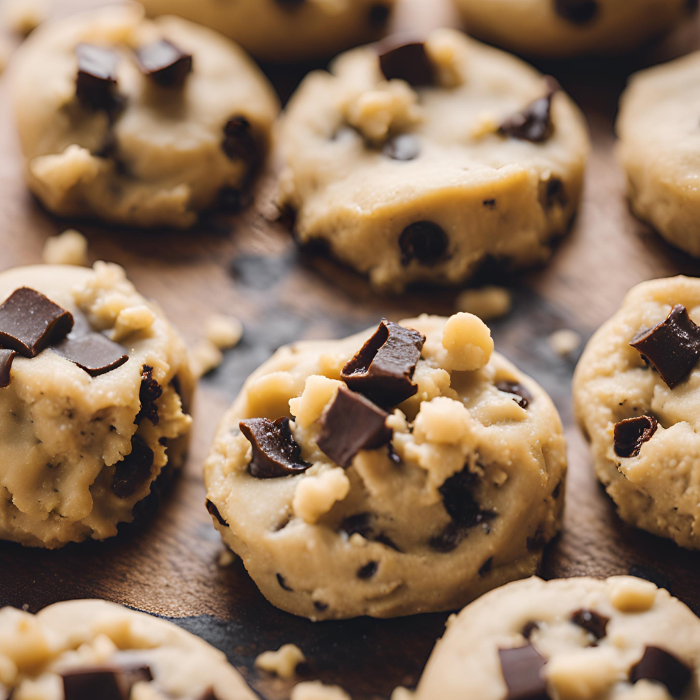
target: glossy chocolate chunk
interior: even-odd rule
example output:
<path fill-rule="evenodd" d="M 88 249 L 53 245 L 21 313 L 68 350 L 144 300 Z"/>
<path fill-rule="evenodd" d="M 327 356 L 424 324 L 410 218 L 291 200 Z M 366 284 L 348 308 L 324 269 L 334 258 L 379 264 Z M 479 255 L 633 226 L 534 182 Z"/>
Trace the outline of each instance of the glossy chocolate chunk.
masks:
<path fill-rule="evenodd" d="M 163 390 L 157 381 L 152 378 L 153 368 L 147 365 L 143 365 L 139 395 L 141 408 L 134 422 L 139 425 L 144 418 L 148 418 L 155 427 L 159 422 L 159 416 L 156 402 L 161 397 Z"/>
<path fill-rule="evenodd" d="M 521 647 L 509 649 L 499 649 L 499 656 L 503 675 L 508 691 L 507 700 L 550 700 L 542 670 L 547 662 L 530 643 Z"/>
<path fill-rule="evenodd" d="M 0 349 L 0 389 L 9 386 L 11 378 L 11 370 L 14 359 L 17 353 L 13 350 Z"/>
<path fill-rule="evenodd" d="M 110 340 L 100 333 L 89 332 L 86 336 L 78 333 L 73 333 L 52 348 L 53 351 L 77 365 L 93 377 L 101 375 L 116 369 L 128 361 L 129 357 L 127 349 L 117 343 Z"/>
<path fill-rule="evenodd" d="M 597 0 L 554 0 L 554 7 L 557 14 L 564 19 L 575 24 L 585 24 L 592 21 L 598 13 L 599 8 Z"/>
<path fill-rule="evenodd" d="M 655 681 L 665 686 L 674 698 L 680 698 L 691 680 L 692 670 L 674 655 L 663 649 L 653 646 L 646 646 L 641 660 L 630 671 L 630 682 L 635 683 L 644 679 Z"/>
<path fill-rule="evenodd" d="M 162 39 L 138 48 L 135 52 L 141 72 L 161 86 L 179 88 L 183 86 L 186 78 L 192 70 L 193 61 L 192 55 L 185 52 L 167 39 Z"/>
<path fill-rule="evenodd" d="M 76 95 L 81 104 L 93 110 L 110 110 L 116 105 L 115 90 L 117 83 L 116 71 L 119 59 L 119 55 L 115 50 L 108 48 L 85 43 L 76 45 L 75 51 L 78 61 L 78 70 L 76 80 Z"/>
<path fill-rule="evenodd" d="M 74 322 L 72 314 L 54 303 L 41 293 L 26 287 L 22 287 L 13 292 L 10 296 L 0 307 L 0 348 L 14 350 L 25 357 L 33 358 L 48 346 L 60 341 L 71 331 Z"/>
<path fill-rule="evenodd" d="M 545 142 L 553 134 L 553 125 L 551 117 L 551 107 L 553 97 L 560 87 L 551 78 L 548 82 L 548 91 L 546 95 L 534 101 L 524 109 L 504 121 L 498 130 L 502 135 L 519 140 L 525 140 L 535 143 Z"/>
<path fill-rule="evenodd" d="M 131 440 L 131 453 L 125 456 L 123 460 L 115 465 L 115 473 L 112 485 L 112 491 L 118 498 L 123 499 L 131 497 L 151 476 L 151 471 L 153 464 L 154 454 L 140 435 L 134 435 Z"/>
<path fill-rule="evenodd" d="M 378 44 L 377 49 L 379 56 L 379 62 L 381 71 L 387 80 L 399 79 L 407 82 L 414 87 L 422 87 L 435 85 L 436 79 L 436 71 L 427 53 L 424 42 L 418 41 L 405 41 L 395 38 L 390 38 Z"/>
<path fill-rule="evenodd" d="M 208 498 L 205 503 L 207 511 L 224 527 L 229 527 L 229 525 L 226 521 L 221 515 L 216 505 L 211 501 Z"/>
<path fill-rule="evenodd" d="M 392 431 L 384 425 L 389 414 L 363 396 L 344 387 L 340 387 L 335 397 L 324 413 L 321 420 L 321 429 L 317 442 L 319 448 L 338 465 L 348 468 L 356 455 L 362 450 L 375 450 L 391 441 Z"/>
<path fill-rule="evenodd" d="M 341 377 L 351 389 L 364 395 L 379 406 L 386 408 L 395 406 L 414 395 L 418 387 L 411 382 L 425 339 L 422 334 L 389 321 L 383 320 L 374 334 L 354 357 L 346 364 L 341 373 Z"/>
<path fill-rule="evenodd" d="M 526 409 L 533 400 L 533 398 L 529 391 L 520 383 L 503 380 L 496 383 L 495 386 L 499 391 L 513 395 L 513 399 L 521 408 Z"/>
<path fill-rule="evenodd" d="M 247 118 L 241 116 L 237 116 L 229 119 L 224 127 L 224 138 L 222 142 L 222 149 L 229 159 L 234 160 L 242 160 L 247 163 L 254 164 L 257 160 L 257 146 L 252 131 L 251 125 Z"/>
<path fill-rule="evenodd" d="M 420 221 L 409 225 L 402 232 L 398 241 L 401 254 L 401 265 L 406 266 L 414 260 L 423 265 L 433 265 L 446 257 L 449 241 L 447 234 L 439 225 L 429 221 Z"/>
<path fill-rule="evenodd" d="M 255 418 L 241 421 L 239 425 L 241 432 L 252 445 L 252 458 L 249 468 L 251 475 L 257 478 L 277 478 L 302 473 L 311 466 L 301 458 L 301 449 L 294 439 L 289 424 L 289 419 L 284 417 L 278 419 L 273 422 L 265 418 Z"/>
<path fill-rule="evenodd" d="M 144 666 L 121 669 L 109 667 L 100 667 L 71 670 L 62 674 L 63 687 L 65 700 L 119 700 L 129 700 L 132 686 L 139 682 L 151 682 L 153 678 L 149 667 Z"/>
<path fill-rule="evenodd" d="M 673 388 L 686 377 L 697 363 L 700 353 L 700 328 L 690 318 L 685 307 L 681 305 L 675 305 L 665 320 L 652 328 L 640 331 L 632 339 L 630 343 L 659 374 L 669 388 Z"/>
<path fill-rule="evenodd" d="M 419 157 L 421 151 L 420 140 L 415 135 L 409 134 L 402 134 L 390 139 L 384 146 L 382 151 L 385 156 L 391 159 L 404 162 L 413 160 Z"/>
<path fill-rule="evenodd" d="M 649 440 L 654 434 L 658 424 L 655 417 L 647 415 L 622 420 L 614 426 L 614 449 L 617 456 L 625 458 L 636 457 L 639 453 L 643 444 Z"/>
<path fill-rule="evenodd" d="M 571 614 L 571 619 L 574 624 L 584 629 L 599 640 L 605 637 L 607 633 L 607 625 L 611 619 L 589 609 L 580 609 Z"/>

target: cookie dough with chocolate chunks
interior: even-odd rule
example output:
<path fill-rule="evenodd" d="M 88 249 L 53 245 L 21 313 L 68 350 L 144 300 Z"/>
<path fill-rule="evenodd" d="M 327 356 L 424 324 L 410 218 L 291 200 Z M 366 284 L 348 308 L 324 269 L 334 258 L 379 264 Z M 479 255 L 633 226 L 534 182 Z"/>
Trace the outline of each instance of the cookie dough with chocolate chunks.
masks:
<path fill-rule="evenodd" d="M 279 126 L 279 148 L 283 164 L 278 195 L 279 208 L 296 212 L 295 234 L 301 245 L 324 242 L 333 256 L 367 276 L 375 287 L 397 291 L 412 283 L 459 284 L 473 275 L 487 258 L 508 268 L 523 267 L 548 260 L 553 239 L 566 233 L 578 206 L 589 147 L 587 130 L 580 111 L 558 86 L 518 59 L 481 44 L 456 31 L 444 29 L 430 33 L 424 41 L 392 39 L 345 53 L 334 61 L 329 72 L 319 70 L 307 76 L 289 104 Z"/>
<path fill-rule="evenodd" d="M 489 329 L 474 315 L 458 314 L 449 318 L 425 316 L 396 323 L 384 321 L 377 327 L 343 340 L 300 342 L 281 349 L 249 377 L 235 403 L 223 419 L 204 468 L 209 512 L 225 543 L 239 555 L 259 589 L 278 608 L 313 619 L 335 619 L 366 615 L 382 617 L 455 609 L 500 584 L 534 574 L 545 546 L 558 532 L 565 490 L 566 448 L 558 413 L 542 388 L 494 351 Z"/>
<path fill-rule="evenodd" d="M 191 227 L 201 212 L 214 208 L 221 211 L 241 197 L 266 159 L 271 128 L 280 105 L 268 81 L 242 49 L 213 30 L 170 16 L 147 21 L 139 5 L 104 8 L 41 25 L 17 52 L 12 73 L 12 94 L 29 187 L 50 211 L 61 216 L 94 218 L 113 223 L 145 227 Z"/>
<path fill-rule="evenodd" d="M 133 521 L 134 513 L 159 480 L 182 465 L 189 438 L 191 419 L 188 414 L 194 383 L 184 345 L 158 307 L 138 293 L 118 265 L 97 263 L 93 269 L 70 266 L 40 266 L 17 268 L 0 273 L 0 440 L 3 446 L 0 467 L 0 538 L 38 547 L 57 548 L 67 543 L 115 536 L 119 523 Z"/>
<path fill-rule="evenodd" d="M 228 662 L 223 653 L 172 623 L 116 604 L 97 600 L 75 600 L 53 604 L 34 615 L 11 607 L 0 608 L 0 698 L 30 698 L 34 700 L 254 700 L 257 696 L 250 690 L 241 676 Z"/>
<path fill-rule="evenodd" d="M 574 379 L 574 396 L 578 420 L 590 440 L 595 472 L 616 505 L 621 518 L 632 525 L 673 540 L 682 547 L 700 549 L 700 327 L 700 279 L 680 276 L 641 283 L 628 293 L 620 309 L 591 338 L 578 364 Z"/>

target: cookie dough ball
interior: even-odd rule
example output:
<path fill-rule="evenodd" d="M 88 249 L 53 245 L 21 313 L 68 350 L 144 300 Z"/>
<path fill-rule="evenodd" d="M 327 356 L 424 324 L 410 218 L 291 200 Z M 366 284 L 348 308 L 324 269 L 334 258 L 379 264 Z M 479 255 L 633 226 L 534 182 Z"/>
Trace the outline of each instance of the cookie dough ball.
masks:
<path fill-rule="evenodd" d="M 214 28 L 233 38 L 260 60 L 283 61 L 327 58 L 355 45 L 379 38 L 385 31 L 397 0 L 238 0 L 227 2 L 220 0 L 141 0 L 149 15 L 174 14 Z"/>
<path fill-rule="evenodd" d="M 631 290 L 617 313 L 595 333 L 581 358 L 574 377 L 574 395 L 578 420 L 591 441 L 595 471 L 616 504 L 620 516 L 630 524 L 671 539 L 683 547 L 700 549 L 700 349 L 700 331 L 694 321 L 700 323 L 700 280 L 680 276 L 646 282 Z"/>
<path fill-rule="evenodd" d="M 115 223 L 146 227 L 165 226 L 184 228 L 194 225 L 200 212 L 213 207 L 234 208 L 266 154 L 271 125 L 278 111 L 278 102 L 265 78 L 241 49 L 215 31 L 170 16 L 147 22 L 140 7 L 131 5 L 102 9 L 44 25 L 25 42 L 16 55 L 13 82 L 14 104 L 29 187 L 52 213 L 70 217 L 92 217 Z"/>
<path fill-rule="evenodd" d="M 648 581 L 622 576 L 601 581 L 589 578 L 575 578 L 546 582 L 536 578 L 510 584 L 488 594 L 469 606 L 449 621 L 446 635 L 437 643 L 415 693 L 414 700 L 463 700 L 466 696 L 485 700 L 515 700 L 555 698 L 563 700 L 664 700 L 699 697 L 700 621 L 685 605 Z"/>
<path fill-rule="evenodd" d="M 129 699 L 136 700 L 254 700 L 257 696 L 249 689 L 240 675 L 227 661 L 224 654 L 200 639 L 169 622 L 111 603 L 95 600 L 78 600 L 51 605 L 35 615 L 8 607 L 0 609 L 0 697 L 37 700 Z"/>
<path fill-rule="evenodd" d="M 141 503 L 159 480 L 183 464 L 192 422 L 188 412 L 194 385 L 184 345 L 158 307 L 139 294 L 116 264 L 97 263 L 93 269 L 68 266 L 41 266 L 18 268 L 0 273 L 0 438 L 2 445 L 0 475 L 0 538 L 32 546 L 57 548 L 71 542 L 115 536 L 118 523 L 129 522 L 151 502 Z"/>
<path fill-rule="evenodd" d="M 697 187 L 697 172 L 700 165 L 700 135 L 697 122 L 697 114 L 700 109 L 700 87 L 696 77 L 700 69 L 700 51 L 683 58 L 639 73 L 633 77 L 622 98 L 617 127 L 619 138 L 617 154 L 627 176 L 628 195 L 635 214 L 655 227 L 670 243 L 695 256 L 700 257 L 700 193 Z"/>
<path fill-rule="evenodd" d="M 340 341 L 301 342 L 281 349 L 251 376 L 220 426 L 204 469 L 209 511 L 226 544 L 238 554 L 263 594 L 275 605 L 291 613 L 314 619 L 346 618 L 363 615 L 382 617 L 454 609 L 502 583 L 531 575 L 540 562 L 544 545 L 559 531 L 566 467 L 565 443 L 557 410 L 540 387 L 494 351 L 489 330 L 476 316 L 460 313 L 450 318 L 423 316 L 397 324 L 383 321 L 378 328 Z"/>
<path fill-rule="evenodd" d="M 664 33 L 682 20 L 690 17 L 692 3 L 687 0 L 455 0 L 469 33 L 499 46 L 525 54 L 552 58 L 625 53 Z"/>
<path fill-rule="evenodd" d="M 402 44 L 391 41 L 354 50 L 337 59 L 329 72 L 316 72 L 307 77 L 291 101 L 281 125 L 279 139 L 284 166 L 278 199 L 281 207 L 296 211 L 295 231 L 300 243 L 325 242 L 334 256 L 368 276 L 376 287 L 399 290 L 411 282 L 460 283 L 473 274 L 484 260 L 490 257 L 514 268 L 544 261 L 550 256 L 552 238 L 566 231 L 579 203 L 589 142 L 581 113 L 557 85 L 517 59 L 480 44 L 451 29 L 432 32 L 425 43 Z"/>

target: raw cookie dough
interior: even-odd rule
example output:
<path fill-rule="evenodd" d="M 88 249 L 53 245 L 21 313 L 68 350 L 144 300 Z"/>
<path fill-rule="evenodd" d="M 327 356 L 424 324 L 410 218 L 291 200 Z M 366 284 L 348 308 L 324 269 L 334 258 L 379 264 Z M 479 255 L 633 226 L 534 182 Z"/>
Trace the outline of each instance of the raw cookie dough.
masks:
<path fill-rule="evenodd" d="M 150 15 L 175 14 L 214 28 L 228 35 L 261 60 L 284 61 L 326 58 L 352 46 L 379 38 L 386 30 L 396 0 L 140 0 Z"/>
<path fill-rule="evenodd" d="M 97 263 L 93 269 L 68 266 L 40 266 L 17 268 L 0 273 L 0 441 L 3 450 L 0 462 L 0 538 L 32 546 L 58 548 L 69 542 L 114 537 L 119 523 L 130 521 L 158 478 L 183 464 L 192 419 L 187 414 L 194 385 L 184 345 L 158 307 L 138 294 L 118 265 Z M 12 318 L 43 317 L 43 313 L 27 314 L 34 296 L 25 287 L 47 298 L 42 308 L 58 306 L 63 313 L 44 349 L 35 356 L 25 348 L 11 356 L 17 342 L 3 333 L 16 328 Z M 73 324 L 66 339 L 65 312 L 71 313 Z"/>
<path fill-rule="evenodd" d="M 0 609 L 0 698 L 18 700 L 112 700 L 116 698 L 127 700 L 255 700 L 256 696 L 222 653 L 202 640 L 167 621 L 111 603 L 95 600 L 78 600 L 51 605 L 35 615 L 8 607 Z"/>
<path fill-rule="evenodd" d="M 636 74 L 622 97 L 619 117 L 616 127 L 619 138 L 617 154 L 627 176 L 628 194 L 634 214 L 652 225 L 672 244 L 695 256 L 700 256 L 700 193 L 697 186 L 697 173 L 700 166 L 700 126 L 697 115 L 700 105 L 700 82 L 697 78 L 700 67 L 700 51 L 683 58 Z"/>
<path fill-rule="evenodd" d="M 547 57 L 575 57 L 583 55 L 600 55 L 619 54 L 635 49 L 654 37 L 660 36 L 679 22 L 690 17 L 692 0 L 455 0 L 469 33 L 499 46 L 525 54 Z"/>
<path fill-rule="evenodd" d="M 430 34 L 425 44 L 398 45 L 391 40 L 345 53 L 332 64 L 331 72 L 318 71 L 309 75 L 291 100 L 278 132 L 283 165 L 278 201 L 281 208 L 296 212 L 295 231 L 300 243 L 323 242 L 337 258 L 368 276 L 376 287 L 399 290 L 411 282 L 460 283 L 474 273 L 488 257 L 515 268 L 548 260 L 552 239 L 565 233 L 578 206 L 589 145 L 587 130 L 579 110 L 552 82 L 518 59 L 473 41 L 455 30 L 439 30 Z"/>
<path fill-rule="evenodd" d="M 574 398 L 579 423 L 590 438 L 595 472 L 616 504 L 621 518 L 631 524 L 658 535 L 670 538 L 683 547 L 700 549 L 700 376 L 700 332 L 692 321 L 700 322 L 700 280 L 680 276 L 642 283 L 628 293 L 619 311 L 597 331 L 588 344 L 576 369 L 574 380 Z M 653 332 L 636 335 L 642 331 L 653 328 Z"/>
<path fill-rule="evenodd" d="M 13 81 L 14 104 L 29 186 L 50 211 L 61 216 L 98 218 L 110 222 L 146 227 L 167 226 L 186 228 L 195 223 L 200 212 L 212 207 L 235 208 L 267 151 L 270 129 L 278 111 L 278 101 L 265 77 L 240 48 L 214 31 L 177 18 L 144 19 L 141 7 L 131 5 L 101 9 L 44 25 L 30 36 L 16 54 Z"/>
<path fill-rule="evenodd" d="M 682 603 L 648 581 L 622 575 L 602 581 L 589 578 L 562 579 L 546 582 L 536 578 L 509 584 L 482 597 L 449 620 L 447 631 L 434 650 L 413 696 L 414 700 L 463 700 L 468 697 L 483 700 L 525 700 L 669 700 L 673 697 L 694 700 L 700 698 L 700 620 Z"/>
<path fill-rule="evenodd" d="M 495 352 L 488 328 L 475 316 L 460 313 L 449 319 L 426 315 L 397 324 L 384 322 L 376 329 L 343 340 L 302 342 L 281 349 L 252 375 L 221 424 L 205 466 L 207 506 L 224 541 L 241 557 L 251 577 L 274 606 L 315 620 L 365 615 L 381 617 L 454 609 L 502 583 L 534 574 L 546 543 L 559 531 L 567 457 L 560 419 L 550 399 L 536 383 Z"/>

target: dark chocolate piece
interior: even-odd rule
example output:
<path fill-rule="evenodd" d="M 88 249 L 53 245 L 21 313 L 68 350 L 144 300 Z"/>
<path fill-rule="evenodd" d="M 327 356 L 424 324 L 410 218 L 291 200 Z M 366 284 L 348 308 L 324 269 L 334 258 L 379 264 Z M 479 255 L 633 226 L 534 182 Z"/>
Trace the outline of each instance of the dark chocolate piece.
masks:
<path fill-rule="evenodd" d="M 139 682 L 149 682 L 154 679 L 148 666 L 136 667 L 129 668 L 99 667 L 66 671 L 62 675 L 64 694 L 65 700 L 125 700 L 129 699 L 132 686 Z"/>
<path fill-rule="evenodd" d="M 655 681 L 664 685 L 674 698 L 680 698 L 690 682 L 692 675 L 692 670 L 676 656 L 665 650 L 654 646 L 646 646 L 641 660 L 631 669 L 630 680 L 633 684 L 644 679 Z"/>
<path fill-rule="evenodd" d="M 598 13 L 599 8 L 597 0 L 554 0 L 554 7 L 557 14 L 564 19 L 575 24 L 585 24 L 592 21 Z"/>
<path fill-rule="evenodd" d="M 252 165 L 257 161 L 257 146 L 252 132 L 252 128 L 248 119 L 242 116 L 237 116 L 229 119 L 223 128 L 224 136 L 221 147 L 229 159 L 234 160 L 241 160 Z"/>
<path fill-rule="evenodd" d="M 11 377 L 11 370 L 14 358 L 17 353 L 13 350 L 0 349 L 0 389 L 9 386 Z"/>
<path fill-rule="evenodd" d="M 552 176 L 544 184 L 544 204 L 546 209 L 550 210 L 557 206 L 564 208 L 567 206 L 568 202 L 563 182 L 560 178 Z"/>
<path fill-rule="evenodd" d="M 133 496 L 137 489 L 150 479 L 154 458 L 154 454 L 140 435 L 134 435 L 131 440 L 132 451 L 124 459 L 115 465 L 115 472 L 112 485 L 112 491 L 118 498 L 123 499 Z"/>
<path fill-rule="evenodd" d="M 375 516 L 370 513 L 360 513 L 345 518 L 340 525 L 340 530 L 344 531 L 349 537 L 355 534 L 359 534 L 367 540 L 380 543 L 397 551 L 401 551 L 391 538 L 383 532 L 376 532 L 374 524 Z"/>
<path fill-rule="evenodd" d="M 421 150 L 420 140 L 415 135 L 409 134 L 396 135 L 384 145 L 382 151 L 385 156 L 394 160 L 401 161 L 410 161 L 419 157 Z"/>
<path fill-rule="evenodd" d="M 433 265 L 445 258 L 449 244 L 449 238 L 443 229 L 435 223 L 428 221 L 420 221 L 409 225 L 400 234 L 398 242 L 401 253 L 401 265 L 406 266 L 414 260 L 423 265 Z"/>
<path fill-rule="evenodd" d="M 138 425 L 145 418 L 149 419 L 154 426 L 157 426 L 159 422 L 158 408 L 156 402 L 161 397 L 163 390 L 157 381 L 152 378 L 153 368 L 147 365 L 143 365 L 139 395 L 141 406 L 140 410 L 134 422 Z"/>
<path fill-rule="evenodd" d="M 520 383 L 503 380 L 496 383 L 495 386 L 499 391 L 513 395 L 513 399 L 521 408 L 526 409 L 533 400 L 533 398 L 529 391 Z"/>
<path fill-rule="evenodd" d="M 85 106 L 94 110 L 111 110 L 116 104 L 115 90 L 117 83 L 116 69 L 120 55 L 113 49 L 85 43 L 76 45 L 75 51 L 78 61 L 78 69 L 76 81 L 76 94 L 79 101 Z"/>
<path fill-rule="evenodd" d="M 360 568 L 357 572 L 357 577 L 360 579 L 365 580 L 373 577 L 376 573 L 378 569 L 378 563 L 375 561 L 370 561 L 365 565 Z"/>
<path fill-rule="evenodd" d="M 104 374 L 120 367 L 129 360 L 128 351 L 121 345 L 110 340 L 100 333 L 90 333 L 86 335 L 72 333 L 51 349 L 61 356 L 77 365 L 91 376 L 95 377 Z"/>
<path fill-rule="evenodd" d="M 436 78 L 436 71 L 427 53 L 424 42 L 420 41 L 405 41 L 395 38 L 388 38 L 376 46 L 379 56 L 379 62 L 381 71 L 387 80 L 400 79 L 415 87 L 435 86 Z"/>
<path fill-rule="evenodd" d="M 602 615 L 592 610 L 586 609 L 580 609 L 571 614 L 571 619 L 574 624 L 582 628 L 599 640 L 605 637 L 607 633 L 607 628 L 610 618 Z"/>
<path fill-rule="evenodd" d="M 287 585 L 285 578 L 279 573 L 277 573 L 276 576 L 278 583 L 282 589 L 286 590 L 287 591 L 293 592 L 293 589 Z"/>
<path fill-rule="evenodd" d="M 224 527 L 229 527 L 229 525 L 226 521 L 221 515 L 216 505 L 211 501 L 208 498 L 205 503 L 207 511 Z"/>
<path fill-rule="evenodd" d="M 321 428 L 317 443 L 319 448 L 338 465 L 345 468 L 350 466 L 355 456 L 362 450 L 375 450 L 391 441 L 392 431 L 384 425 L 389 414 L 361 395 L 344 387 L 340 387 L 334 399 L 325 411 L 321 420 Z"/>
<path fill-rule="evenodd" d="M 499 655 L 502 671 L 508 690 L 507 700 L 550 700 L 542 672 L 546 661 L 529 642 L 525 646 L 509 649 L 499 649 Z"/>
<path fill-rule="evenodd" d="M 643 444 L 649 440 L 654 435 L 658 424 L 656 418 L 648 415 L 644 415 L 623 420 L 617 423 L 614 427 L 614 449 L 617 456 L 625 458 L 636 457 L 639 453 Z"/>
<path fill-rule="evenodd" d="M 301 458 L 301 449 L 294 439 L 289 426 L 290 421 L 287 417 L 277 419 L 273 422 L 265 418 L 255 418 L 241 421 L 239 425 L 241 432 L 252 445 L 252 457 L 249 469 L 251 475 L 257 478 L 276 478 L 303 473 L 311 466 Z"/>
<path fill-rule="evenodd" d="M 320 601 L 314 601 L 314 606 L 319 612 L 323 612 L 327 610 L 329 605 Z"/>
<path fill-rule="evenodd" d="M 480 568 L 478 572 L 479 576 L 483 576 L 491 571 L 493 563 L 493 557 L 489 557 Z"/>
<path fill-rule="evenodd" d="M 553 133 L 553 125 L 551 117 L 551 110 L 552 100 L 559 87 L 553 79 L 548 79 L 548 91 L 546 95 L 534 101 L 522 110 L 504 121 L 499 128 L 499 132 L 507 137 L 539 143 L 546 141 Z"/>
<path fill-rule="evenodd" d="M 391 15 L 391 8 L 383 3 L 378 3 L 370 6 L 369 17 L 369 22 L 372 27 L 381 28 L 387 23 Z"/>
<path fill-rule="evenodd" d="M 341 373 L 341 377 L 349 388 L 362 394 L 382 408 L 393 407 L 414 395 L 418 388 L 411 381 L 426 338 L 420 333 L 384 319 L 373 335 L 353 358 L 346 364 Z"/>
<path fill-rule="evenodd" d="M 71 331 L 74 322 L 72 314 L 54 303 L 42 294 L 30 288 L 22 287 L 13 292 L 10 296 L 0 307 L 0 347 L 9 350 L 14 350 L 25 357 L 33 358 L 47 347 L 61 340 Z"/>
<path fill-rule="evenodd" d="M 690 318 L 685 307 L 681 305 L 675 305 L 665 320 L 652 328 L 639 331 L 632 339 L 630 343 L 659 374 L 664 382 L 672 389 L 686 377 L 697 363 L 700 353 L 700 329 Z"/>
<path fill-rule="evenodd" d="M 138 48 L 135 52 L 138 63 L 142 73 L 163 87 L 181 88 L 192 69 L 193 62 L 192 55 L 183 51 L 167 39 L 162 39 Z"/>
<path fill-rule="evenodd" d="M 540 624 L 534 621 L 528 621 L 523 628 L 521 633 L 525 639 L 529 640 L 531 638 L 535 631 L 539 630 Z"/>

